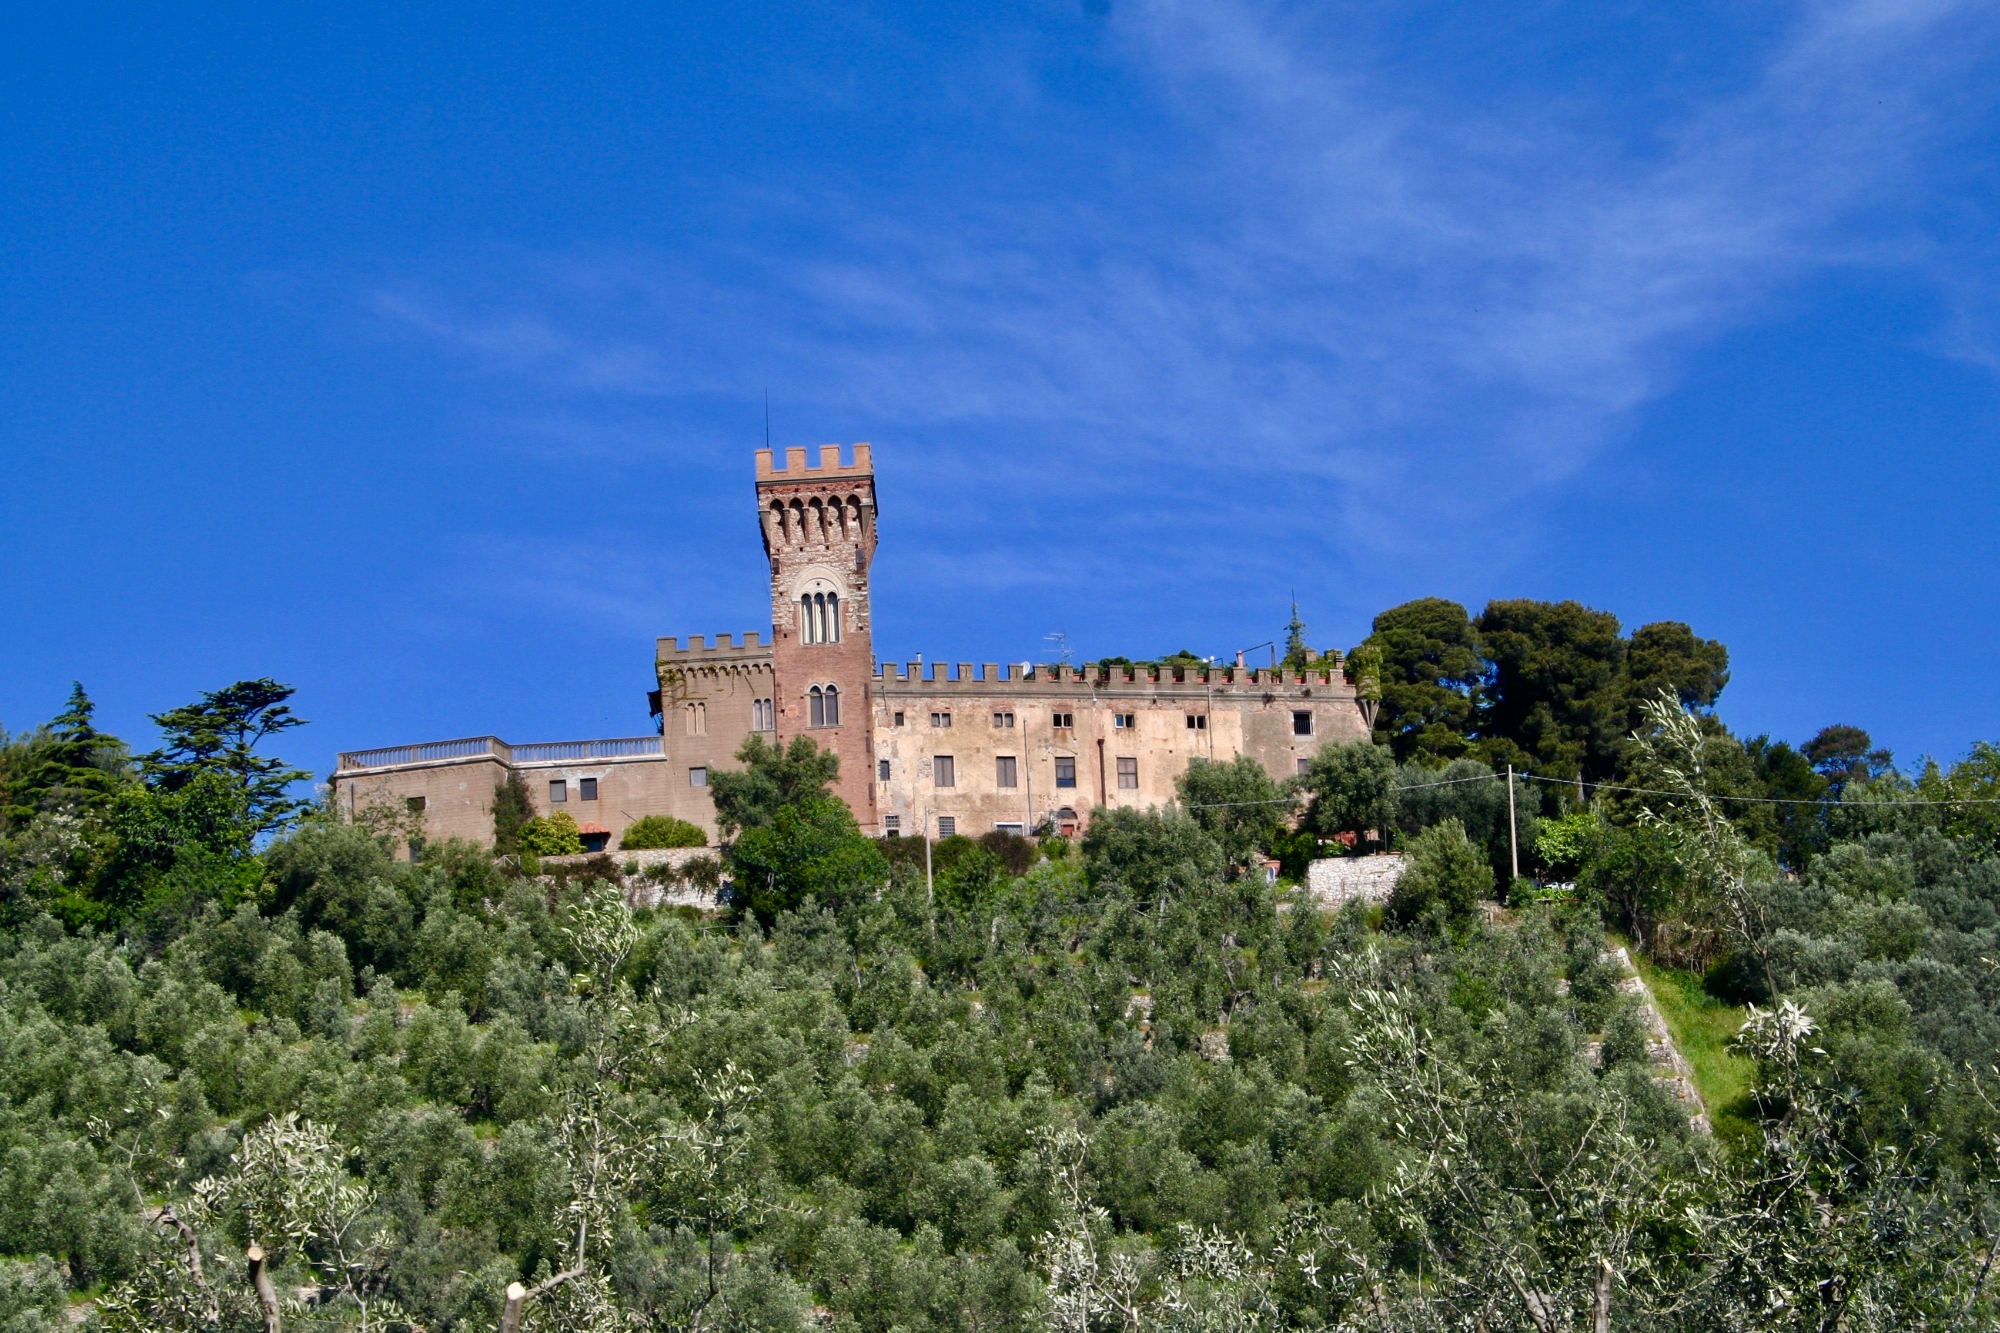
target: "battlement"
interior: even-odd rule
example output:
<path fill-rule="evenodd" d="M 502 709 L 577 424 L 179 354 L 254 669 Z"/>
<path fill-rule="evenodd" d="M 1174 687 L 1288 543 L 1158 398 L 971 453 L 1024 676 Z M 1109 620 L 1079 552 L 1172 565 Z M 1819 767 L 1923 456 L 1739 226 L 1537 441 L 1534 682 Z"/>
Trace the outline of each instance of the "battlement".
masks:
<path fill-rule="evenodd" d="M 774 451 L 769 448 L 756 450 L 756 481 L 760 483 L 797 482 L 872 477 L 871 444 L 864 442 L 852 445 L 853 463 L 842 466 L 840 444 L 826 444 L 819 447 L 818 465 L 808 465 L 808 449 L 804 447 L 787 447 L 785 465 L 781 470 L 774 465 Z"/>
<path fill-rule="evenodd" d="M 713 659 L 720 655 L 769 655 L 770 645 L 763 643 L 759 632 L 745 632 L 739 646 L 730 634 L 719 634 L 712 646 L 706 643 L 706 635 L 689 635 L 687 648 L 680 647 L 678 637 L 663 637 L 658 640 L 657 656 L 660 661 Z"/>
<path fill-rule="evenodd" d="M 1340 670 L 1315 664 L 1302 671 L 1260 668 L 1115 665 L 1111 667 L 981 663 L 912 662 L 906 665 L 877 663 L 873 680 L 885 686 L 957 687 L 983 693 L 1003 684 L 1011 690 L 1062 692 L 1082 688 L 1111 692 L 1184 689 L 1211 692 L 1330 689 L 1334 698 L 1352 694 L 1352 688 Z"/>

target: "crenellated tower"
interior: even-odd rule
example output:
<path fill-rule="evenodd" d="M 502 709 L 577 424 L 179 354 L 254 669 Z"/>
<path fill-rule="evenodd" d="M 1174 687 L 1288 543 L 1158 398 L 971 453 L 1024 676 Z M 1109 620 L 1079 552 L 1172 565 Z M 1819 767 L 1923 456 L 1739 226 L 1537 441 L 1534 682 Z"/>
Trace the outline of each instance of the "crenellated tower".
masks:
<path fill-rule="evenodd" d="M 878 831 L 870 685 L 873 673 L 869 572 L 876 544 L 876 501 L 869 444 L 854 444 L 852 464 L 842 466 L 840 445 L 821 446 L 818 466 L 807 466 L 807 448 L 787 448 L 785 468 L 775 468 L 771 449 L 756 451 L 756 490 L 770 571 L 777 738 L 781 744 L 803 734 L 840 757 L 837 793 L 848 803 L 865 832 Z"/>

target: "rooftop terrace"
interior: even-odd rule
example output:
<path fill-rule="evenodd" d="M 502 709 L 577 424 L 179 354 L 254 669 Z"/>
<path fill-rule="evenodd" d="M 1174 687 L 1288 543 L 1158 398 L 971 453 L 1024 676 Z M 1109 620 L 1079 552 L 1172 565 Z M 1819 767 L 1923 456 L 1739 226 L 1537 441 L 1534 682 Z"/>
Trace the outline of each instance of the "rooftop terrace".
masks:
<path fill-rule="evenodd" d="M 661 736 L 550 742 L 511 745 L 491 735 L 340 753 L 337 760 L 337 771 L 346 772 L 485 757 L 490 757 L 509 765 L 659 756 L 664 753 Z"/>

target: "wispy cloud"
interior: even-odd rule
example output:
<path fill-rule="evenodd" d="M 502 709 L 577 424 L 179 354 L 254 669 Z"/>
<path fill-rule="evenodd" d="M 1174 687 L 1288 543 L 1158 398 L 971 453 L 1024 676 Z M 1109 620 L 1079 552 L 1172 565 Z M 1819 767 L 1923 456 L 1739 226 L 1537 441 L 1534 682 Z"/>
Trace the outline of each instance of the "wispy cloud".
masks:
<path fill-rule="evenodd" d="M 933 522 L 995 504 L 1048 516 L 1051 475 L 1074 498 L 1123 497 L 1093 520 L 1112 543 L 1255 532 L 1268 549 L 1311 542 L 1363 565 L 1411 554 L 1401 515 L 1414 509 L 1474 519 L 1571 476 L 1673 382 L 1687 351 L 1765 307 L 1790 284 L 1827 265 L 1937 263 L 1961 288 L 1963 355 L 1977 360 L 1979 312 L 1993 309 L 1986 278 L 1938 262 L 1913 206 L 1927 161 L 1982 123 L 1997 19 L 1992 5 L 1854 0 L 1805 6 L 1736 85 L 1614 134 L 1575 108 L 1516 99 L 1471 110 L 1402 86 L 1294 7 L 1223 0 L 1158 0 L 1118 9 L 1108 30 L 1115 52 L 1155 95 L 1174 141 L 1115 178 L 997 199 L 974 178 L 870 207 L 833 185 L 805 198 L 827 240 L 775 255 L 729 238 L 676 258 L 619 250 L 526 259 L 508 274 L 504 296 L 432 278 L 378 294 L 384 317 L 562 399 L 564 421 L 603 403 L 751 395 L 781 369 L 792 413 L 875 423 L 879 435 L 937 444 L 899 463 L 920 487 L 966 471 L 966 449 L 982 450 L 980 494 L 941 485 Z"/>

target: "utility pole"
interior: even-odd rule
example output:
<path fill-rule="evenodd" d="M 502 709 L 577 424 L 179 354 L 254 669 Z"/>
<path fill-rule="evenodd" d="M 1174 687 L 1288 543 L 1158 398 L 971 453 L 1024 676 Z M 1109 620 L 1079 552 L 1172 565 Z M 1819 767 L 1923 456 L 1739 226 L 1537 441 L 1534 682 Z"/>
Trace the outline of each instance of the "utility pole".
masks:
<path fill-rule="evenodd" d="M 1510 828 L 1510 850 L 1513 879 L 1519 879 L 1518 830 L 1515 801 L 1514 771 L 1510 762 L 1507 766 L 1507 776 Z"/>

